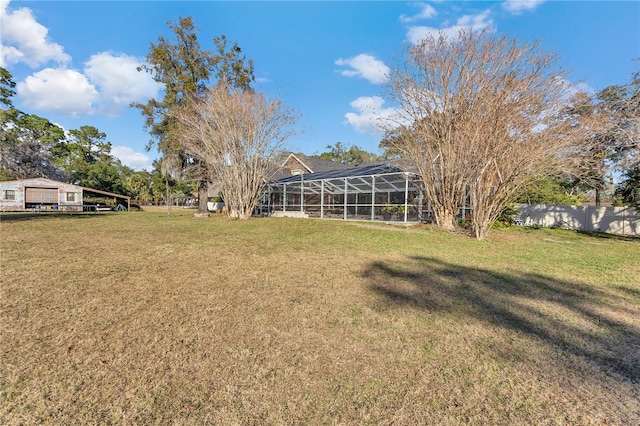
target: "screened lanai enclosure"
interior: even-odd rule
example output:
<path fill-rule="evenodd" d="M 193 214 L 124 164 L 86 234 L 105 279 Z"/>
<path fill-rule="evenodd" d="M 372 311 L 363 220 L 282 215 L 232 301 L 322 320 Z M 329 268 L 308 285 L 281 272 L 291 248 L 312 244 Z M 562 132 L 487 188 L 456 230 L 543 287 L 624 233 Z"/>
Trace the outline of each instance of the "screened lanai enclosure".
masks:
<path fill-rule="evenodd" d="M 428 213 L 423 207 L 423 200 L 419 176 L 415 173 L 406 171 L 392 164 L 376 164 L 322 172 L 289 176 L 268 182 L 262 196 L 258 214 L 264 215 L 309 217 L 371 221 L 417 222 L 425 220 Z"/>

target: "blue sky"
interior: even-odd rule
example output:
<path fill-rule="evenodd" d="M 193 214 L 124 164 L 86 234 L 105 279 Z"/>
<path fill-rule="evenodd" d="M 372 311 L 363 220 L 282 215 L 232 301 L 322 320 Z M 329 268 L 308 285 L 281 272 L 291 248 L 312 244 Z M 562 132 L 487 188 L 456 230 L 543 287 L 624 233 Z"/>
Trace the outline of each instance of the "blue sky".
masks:
<path fill-rule="evenodd" d="M 170 36 L 166 23 L 190 15 L 200 30 L 199 37 L 203 48 L 213 48 L 212 37 L 223 34 L 240 46 L 245 54 L 255 62 L 256 88 L 280 99 L 299 114 L 298 135 L 289 141 L 288 150 L 310 154 L 322 152 L 326 146 L 338 142 L 377 152 L 380 138 L 371 125 L 371 116 L 393 107 L 382 99 L 385 74 L 403 49 L 427 33 L 438 30 L 454 32 L 463 25 L 478 29 L 489 28 L 500 34 L 508 33 L 522 41 L 540 40 L 544 49 L 557 52 L 573 83 L 597 91 L 609 85 L 626 83 L 639 64 L 633 60 L 640 57 L 640 1 L 552 1 L 534 0 L 491 2 L 467 1 L 395 2 L 385 1 L 300 2 L 128 1 L 0 1 L 0 64 L 11 72 L 17 85 L 16 108 L 43 116 L 67 129 L 91 124 L 106 133 L 115 154 L 126 164 L 137 169 L 149 167 L 157 152 L 144 150 L 149 138 L 143 128 L 143 119 L 138 110 L 127 107 L 131 101 L 144 101 L 158 95 L 158 88 L 148 76 L 135 70 L 159 35 Z"/>

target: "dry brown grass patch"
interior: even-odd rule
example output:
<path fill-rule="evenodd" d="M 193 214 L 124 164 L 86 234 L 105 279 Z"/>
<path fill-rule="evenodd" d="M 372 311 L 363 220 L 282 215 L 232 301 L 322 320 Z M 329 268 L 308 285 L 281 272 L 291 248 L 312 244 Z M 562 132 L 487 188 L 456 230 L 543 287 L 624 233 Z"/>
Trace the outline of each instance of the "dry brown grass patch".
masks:
<path fill-rule="evenodd" d="M 286 219 L 262 219 L 239 223 L 218 216 L 207 220 L 193 220 L 189 211 L 177 210 L 172 218 L 161 211 L 81 217 L 51 217 L 1 222 L 2 304 L 1 400 L 0 419 L 3 424 L 41 423 L 206 424 L 632 424 L 640 422 L 640 323 L 640 267 L 637 263 L 637 242 L 608 240 L 606 254 L 586 236 L 552 231 L 497 231 L 487 244 L 432 230 L 405 233 L 371 229 L 338 222 Z M 576 244 L 548 246 L 544 238 L 573 239 Z"/>

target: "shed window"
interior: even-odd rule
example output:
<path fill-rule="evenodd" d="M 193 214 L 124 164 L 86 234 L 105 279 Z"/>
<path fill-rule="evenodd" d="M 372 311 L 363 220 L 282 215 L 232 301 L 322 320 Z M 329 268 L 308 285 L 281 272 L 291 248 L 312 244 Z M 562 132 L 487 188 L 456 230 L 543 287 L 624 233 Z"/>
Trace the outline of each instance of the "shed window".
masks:
<path fill-rule="evenodd" d="M 5 200 L 16 200 L 16 191 L 14 190 L 3 190 L 2 193 L 2 198 Z"/>
<path fill-rule="evenodd" d="M 292 175 L 299 175 L 304 174 L 303 170 L 299 169 L 293 169 L 291 172 Z"/>
<path fill-rule="evenodd" d="M 76 193 L 68 192 L 66 195 L 66 201 L 69 202 L 75 202 L 76 200 Z"/>

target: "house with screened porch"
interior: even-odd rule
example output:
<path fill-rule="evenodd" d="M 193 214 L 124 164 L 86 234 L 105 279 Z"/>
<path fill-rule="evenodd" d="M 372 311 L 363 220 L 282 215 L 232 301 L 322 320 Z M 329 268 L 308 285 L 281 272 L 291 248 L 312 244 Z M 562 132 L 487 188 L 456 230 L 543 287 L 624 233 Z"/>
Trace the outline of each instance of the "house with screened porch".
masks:
<path fill-rule="evenodd" d="M 309 217 L 350 220 L 400 222 L 420 222 L 429 219 L 430 211 L 423 201 L 420 177 L 411 161 L 401 160 L 378 164 L 366 164 L 355 166 L 333 163 L 334 167 L 328 167 L 324 170 L 307 172 L 301 167 L 284 167 L 291 164 L 293 159 L 289 157 L 277 175 L 265 184 L 257 214 L 276 216 Z"/>

